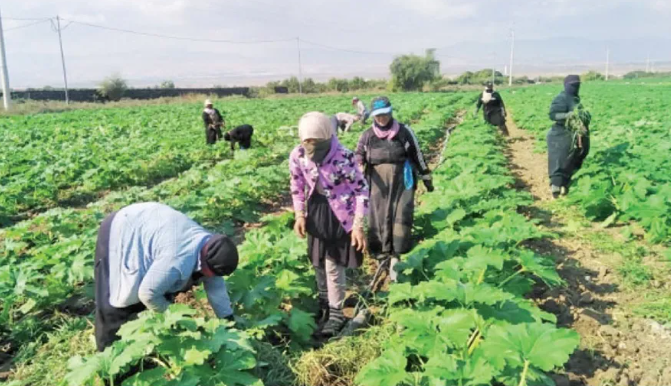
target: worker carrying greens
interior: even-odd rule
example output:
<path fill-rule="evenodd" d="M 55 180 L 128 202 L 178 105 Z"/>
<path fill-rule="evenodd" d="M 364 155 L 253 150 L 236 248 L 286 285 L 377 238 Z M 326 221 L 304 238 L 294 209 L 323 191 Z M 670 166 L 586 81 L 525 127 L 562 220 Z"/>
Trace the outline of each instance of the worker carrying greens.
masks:
<path fill-rule="evenodd" d="M 208 144 L 214 144 L 223 137 L 222 131 L 222 127 L 225 127 L 225 121 L 218 109 L 213 108 L 211 100 L 207 99 L 204 103 L 205 107 L 202 114 L 202 118 L 204 123 L 205 128 L 206 142 Z"/>
<path fill-rule="evenodd" d="M 235 151 L 235 144 L 238 143 L 241 150 L 245 150 L 251 148 L 251 141 L 254 131 L 253 126 L 246 124 L 236 127 L 228 132 L 224 134 L 224 140 L 229 141 L 230 145 L 231 151 Z"/>
<path fill-rule="evenodd" d="M 380 261 L 390 260 L 390 276 L 392 281 L 396 280 L 395 264 L 399 261 L 399 256 L 412 248 L 411 232 L 413 223 L 414 198 L 418 175 L 430 193 L 434 190 L 431 173 L 422 153 L 416 136 L 410 127 L 395 120 L 392 114 L 392 105 L 387 97 L 379 97 L 372 100 L 371 113 L 374 119 L 372 127 L 365 131 L 360 138 L 356 151 L 357 161 L 364 172 L 370 187 L 370 207 L 368 241 L 370 254 Z"/>
<path fill-rule="evenodd" d="M 475 117 L 480 108 L 484 106 L 483 112 L 484 120 L 493 126 L 497 126 L 504 136 L 508 136 L 509 135 L 506 123 L 506 112 L 503 100 L 498 92 L 494 90 L 494 86 L 492 82 L 487 82 L 484 90 L 480 96 L 477 103 L 475 112 L 473 113 L 473 117 Z"/>
<path fill-rule="evenodd" d="M 589 128 L 591 121 L 591 114 L 583 108 L 579 94 L 581 83 L 579 75 L 568 75 L 564 81 L 564 90 L 551 103 L 549 117 L 554 123 L 547 135 L 548 155 L 548 170 L 550 179 L 551 193 L 554 198 L 568 194 L 573 174 L 580 169 L 589 152 L 590 147 Z"/>
<path fill-rule="evenodd" d="M 289 166 L 291 178 L 290 186 L 296 218 L 294 228 L 295 232 L 301 237 L 307 236 L 308 256 L 315 268 L 320 310 L 318 317 L 318 333 L 323 337 L 335 336 L 342 328 L 346 321 L 343 311 L 346 292 L 346 268 L 358 268 L 362 263 L 364 250 L 366 246 L 364 232 L 364 218 L 368 210 L 368 185 L 356 164 L 354 154 L 340 143 L 334 134 L 331 120 L 325 114 L 318 112 L 309 112 L 299 120 L 298 129 L 301 143 L 290 153 Z"/>
<path fill-rule="evenodd" d="M 95 336 L 98 351 L 102 351 L 119 338 L 115 334 L 124 323 L 136 317 L 138 313 L 147 309 L 162 312 L 166 310 L 175 294 L 186 291 L 202 281 L 210 304 L 218 317 L 233 320 L 233 311 L 223 276 L 230 275 L 238 266 L 238 253 L 235 245 L 227 236 L 210 233 L 185 215 L 163 204 L 151 202 L 129 205 L 105 218 L 99 229 L 95 253 Z"/>
<path fill-rule="evenodd" d="M 364 102 L 359 99 L 359 98 L 355 96 L 352 100 L 352 104 L 357 110 L 357 114 L 361 123 L 361 125 L 365 125 L 370 115 L 370 114 Z"/>

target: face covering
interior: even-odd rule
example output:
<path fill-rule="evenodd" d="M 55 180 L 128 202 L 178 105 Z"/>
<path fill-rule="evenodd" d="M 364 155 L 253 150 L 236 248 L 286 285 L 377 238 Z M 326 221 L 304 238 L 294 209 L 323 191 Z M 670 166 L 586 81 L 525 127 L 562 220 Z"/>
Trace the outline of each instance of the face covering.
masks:
<path fill-rule="evenodd" d="M 579 76 L 575 75 L 570 75 L 568 76 L 567 76 L 564 82 L 565 91 L 567 95 L 574 96 L 579 96 L 580 84 L 580 80 Z"/>
<path fill-rule="evenodd" d="M 309 159 L 318 164 L 320 164 L 325 158 L 330 150 L 331 144 L 331 139 L 324 139 L 322 140 L 318 140 L 314 142 L 310 143 L 305 143 L 302 145 L 305 150 L 307 155 Z"/>

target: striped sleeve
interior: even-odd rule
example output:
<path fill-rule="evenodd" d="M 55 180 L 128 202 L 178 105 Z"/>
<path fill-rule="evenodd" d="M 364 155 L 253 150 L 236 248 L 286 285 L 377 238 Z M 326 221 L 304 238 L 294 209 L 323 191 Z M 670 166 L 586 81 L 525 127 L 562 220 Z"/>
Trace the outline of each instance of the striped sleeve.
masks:
<path fill-rule="evenodd" d="M 423 179 L 429 179 L 431 171 L 430 171 L 418 142 L 417 138 L 413 130 L 409 126 L 405 126 L 409 136 L 408 140 L 409 140 L 408 152 L 411 157 L 411 159 L 415 165 Z"/>

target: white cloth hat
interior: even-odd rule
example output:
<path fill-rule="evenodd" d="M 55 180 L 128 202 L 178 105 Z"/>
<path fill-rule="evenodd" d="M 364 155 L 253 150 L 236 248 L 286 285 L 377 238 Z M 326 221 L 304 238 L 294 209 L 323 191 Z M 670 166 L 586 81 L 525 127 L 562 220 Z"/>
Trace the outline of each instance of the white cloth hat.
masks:
<path fill-rule="evenodd" d="M 206 99 L 204 103 L 204 106 L 207 107 L 208 105 L 212 105 L 212 103 L 210 99 Z"/>
<path fill-rule="evenodd" d="M 320 112 L 309 112 L 302 116 L 299 122 L 298 127 L 299 137 L 301 142 L 307 139 L 329 139 L 334 135 L 334 130 L 330 118 L 326 115 Z"/>

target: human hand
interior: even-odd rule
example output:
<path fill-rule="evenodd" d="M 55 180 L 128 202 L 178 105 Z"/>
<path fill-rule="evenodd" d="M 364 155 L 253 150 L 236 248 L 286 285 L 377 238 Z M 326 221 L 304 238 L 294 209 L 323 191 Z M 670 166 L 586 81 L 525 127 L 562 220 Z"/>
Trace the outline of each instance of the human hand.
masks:
<path fill-rule="evenodd" d="M 353 229 L 351 238 L 352 240 L 352 246 L 358 251 L 364 251 L 366 248 L 366 242 L 364 232 L 362 227 L 358 227 Z"/>
<path fill-rule="evenodd" d="M 427 180 L 423 180 L 423 182 L 428 192 L 432 192 L 436 189 L 434 187 L 431 179 Z"/>
<path fill-rule="evenodd" d="M 301 216 L 298 216 L 300 217 L 297 217 L 294 226 L 294 230 L 297 235 L 302 238 L 305 238 L 306 232 L 306 221 L 305 217 Z"/>

